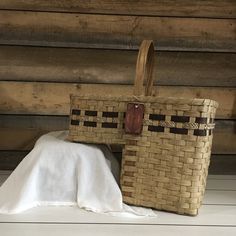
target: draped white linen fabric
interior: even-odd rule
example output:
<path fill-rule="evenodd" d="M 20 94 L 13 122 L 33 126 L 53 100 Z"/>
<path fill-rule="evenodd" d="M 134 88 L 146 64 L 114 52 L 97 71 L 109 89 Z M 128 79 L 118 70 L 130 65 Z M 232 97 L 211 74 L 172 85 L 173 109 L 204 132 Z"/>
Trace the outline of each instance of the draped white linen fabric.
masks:
<path fill-rule="evenodd" d="M 101 145 L 90 145 L 77 143 L 73 143 L 66 141 L 68 131 L 57 131 L 42 136 L 36 143 L 33 149 L 23 160 L 0 188 L 0 213 L 8 214 L 19 213 L 36 206 L 55 205 L 61 206 L 65 205 L 76 206 L 100 213 L 109 213 L 113 215 L 119 215 L 123 213 L 128 213 L 132 215 L 147 216 L 154 216 L 153 210 L 136 207 L 131 207 L 122 203 L 122 195 L 117 182 L 119 178 L 119 166 L 117 161 L 108 147 Z"/>

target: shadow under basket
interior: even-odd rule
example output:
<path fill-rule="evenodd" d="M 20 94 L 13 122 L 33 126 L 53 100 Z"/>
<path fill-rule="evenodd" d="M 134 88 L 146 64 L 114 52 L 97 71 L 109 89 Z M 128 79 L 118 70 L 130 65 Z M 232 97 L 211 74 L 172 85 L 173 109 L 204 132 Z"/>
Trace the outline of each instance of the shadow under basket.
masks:
<path fill-rule="evenodd" d="M 136 77 L 134 89 L 134 95 L 126 96 L 98 96 L 94 95 L 80 96 L 71 96 L 71 106 L 69 136 L 69 141 L 78 142 L 116 144 L 123 145 L 120 183 L 124 202 L 134 205 L 148 207 L 188 215 L 197 215 L 200 206 L 204 195 L 210 159 L 215 115 L 218 104 L 214 100 L 204 99 L 193 99 L 162 97 L 151 97 L 152 83 L 151 74 L 152 70 L 154 49 L 151 41 L 143 41 L 140 50 L 136 70 Z M 139 94 L 145 77 L 147 81 L 145 96 Z"/>

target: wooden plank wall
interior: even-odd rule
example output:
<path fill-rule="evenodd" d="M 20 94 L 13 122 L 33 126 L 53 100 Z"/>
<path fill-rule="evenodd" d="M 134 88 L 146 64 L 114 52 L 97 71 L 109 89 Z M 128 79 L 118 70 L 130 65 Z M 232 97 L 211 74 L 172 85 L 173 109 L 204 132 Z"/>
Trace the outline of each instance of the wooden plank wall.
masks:
<path fill-rule="evenodd" d="M 232 158 L 236 153 L 236 0 L 197 0 L 193 1 L 183 0 L 149 0 L 145 1 L 113 0 L 82 1 L 72 0 L 50 1 L 46 0 L 0 0 L 0 167 L 13 168 L 20 158 L 31 149 L 39 136 L 51 130 L 68 129 L 69 94 L 107 93 L 126 94 L 131 93 L 135 70 L 135 64 L 138 46 L 143 39 L 153 39 L 155 43 L 156 54 L 155 77 L 155 94 L 162 96 L 176 96 L 210 98 L 219 101 L 220 105 L 218 110 L 213 148 L 213 154 Z"/>

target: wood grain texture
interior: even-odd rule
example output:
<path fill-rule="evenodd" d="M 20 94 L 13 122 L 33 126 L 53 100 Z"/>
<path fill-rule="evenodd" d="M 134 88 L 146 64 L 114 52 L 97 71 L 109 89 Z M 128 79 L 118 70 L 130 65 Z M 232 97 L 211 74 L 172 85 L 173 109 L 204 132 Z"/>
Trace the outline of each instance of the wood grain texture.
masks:
<path fill-rule="evenodd" d="M 24 82 L 8 82 L 0 81 L 0 114 L 26 114 L 61 115 L 69 115 L 69 94 L 80 95 L 91 94 L 102 95 L 106 94 L 107 95 L 111 94 L 115 96 L 126 95 L 131 95 L 132 93 L 133 86 L 129 85 L 108 85 L 104 84 L 100 85 L 92 84 L 81 84 L 59 83 Z M 222 88 L 206 87 L 160 86 L 155 86 L 153 90 L 155 96 L 166 97 L 200 98 L 208 98 L 214 100 L 221 102 L 220 103 L 216 116 L 218 118 L 236 118 L 236 107 L 235 103 L 236 93 L 236 88 Z"/>
<path fill-rule="evenodd" d="M 81 49 L 63 48 L 23 47 L 19 46 L 0 46 L 0 80 L 29 81 L 71 82 L 92 83 L 133 84 L 135 76 L 135 67 L 138 53 L 137 51 L 117 50 Z M 200 86 L 232 86 L 236 87 L 236 54 L 232 53 L 169 52 L 155 52 L 154 83 L 160 85 L 177 85 Z"/>
<path fill-rule="evenodd" d="M 209 172 L 210 174 L 219 175 L 223 175 L 227 174 L 232 175 L 236 175 L 236 167 L 235 169 L 236 163 L 236 155 L 212 155 L 211 160 L 210 166 L 209 168 Z"/>
<path fill-rule="evenodd" d="M 36 116 L 14 115 L 0 115 L 0 137 L 5 137 L 0 139 L 0 150 L 31 150 L 38 138 L 44 134 L 52 131 L 63 130 L 68 130 L 69 124 L 69 118 L 64 116 Z"/>
<path fill-rule="evenodd" d="M 62 130 L 68 130 L 69 124 L 69 118 L 66 116 L 38 116 L 16 115 L 0 115 L 0 137 L 5 137 L 0 140 L 0 150 L 31 150 L 33 147 L 37 139 L 42 135 L 47 133 L 51 131 Z M 216 120 L 216 127 L 214 131 L 213 145 L 212 154 L 236 154 L 236 121 L 230 120 Z M 121 152 L 121 148 L 114 145 L 113 150 L 116 152 Z"/>
<path fill-rule="evenodd" d="M 5 137 L 0 139 L 0 150 L 15 150 L 26 151 L 31 150 L 34 146 L 39 137 L 51 131 L 49 130 L 32 129 L 28 129 L 25 127 L 20 129 L 21 128 L 16 129 L 12 128 L 5 129 L 7 128 L 0 128 L 0 131 L 1 137 Z"/>
<path fill-rule="evenodd" d="M 214 154 L 236 154 L 236 121 L 234 120 L 220 120 L 216 121 L 216 126 L 214 132 L 213 144 L 212 149 Z"/>
<path fill-rule="evenodd" d="M 98 0 L 94 1 L 62 0 L 58 1 L 38 0 L 0 0 L 0 9 L 26 10 L 41 11 L 59 11 L 68 12 L 89 13 L 112 14 L 140 15 L 161 16 L 180 16 L 203 17 L 226 18 L 236 18 L 236 5 L 234 0 L 207 0 L 203 1 L 199 0 L 192 1 L 186 0 L 164 0 L 166 1 L 158 0 L 135 1 L 125 0 Z"/>
<path fill-rule="evenodd" d="M 14 11 L 0 10 L 0 44 L 23 45 L 53 46 L 68 47 L 83 47 L 127 49 L 137 49 L 143 39 L 153 39 L 155 43 L 156 49 L 163 50 L 209 51 L 236 52 L 236 19 L 214 19 L 192 18 L 160 17 L 129 16 L 107 15 L 81 14 L 59 13 Z"/>
<path fill-rule="evenodd" d="M 0 170 L 14 170 L 18 165 L 24 158 L 29 152 L 27 151 L 0 151 Z"/>
<path fill-rule="evenodd" d="M 14 115 L 0 115 L 0 138 L 0 150 L 31 150 L 39 137 L 47 133 L 52 131 L 63 130 L 68 130 L 69 124 L 69 118 L 64 116 L 36 116 Z"/>

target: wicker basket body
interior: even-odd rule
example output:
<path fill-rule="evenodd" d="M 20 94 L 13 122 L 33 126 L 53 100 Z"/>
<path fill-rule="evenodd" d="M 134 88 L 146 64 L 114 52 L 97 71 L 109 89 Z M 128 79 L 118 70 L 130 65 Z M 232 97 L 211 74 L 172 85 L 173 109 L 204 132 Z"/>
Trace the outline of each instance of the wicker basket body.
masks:
<path fill-rule="evenodd" d="M 136 95 L 119 97 L 107 96 L 71 96 L 71 114 L 69 138 L 70 141 L 92 143 L 119 144 L 123 145 L 121 180 L 121 186 L 124 202 L 135 205 L 142 206 L 179 213 L 179 214 L 196 215 L 201 204 L 205 189 L 210 159 L 212 140 L 212 131 L 214 127 L 214 119 L 217 106 L 217 102 L 207 99 L 162 98 L 150 96 L 142 96 Z M 126 115 L 128 104 L 143 105 L 144 111 L 142 122 L 142 130 L 140 134 L 130 134 L 125 131 Z"/>

